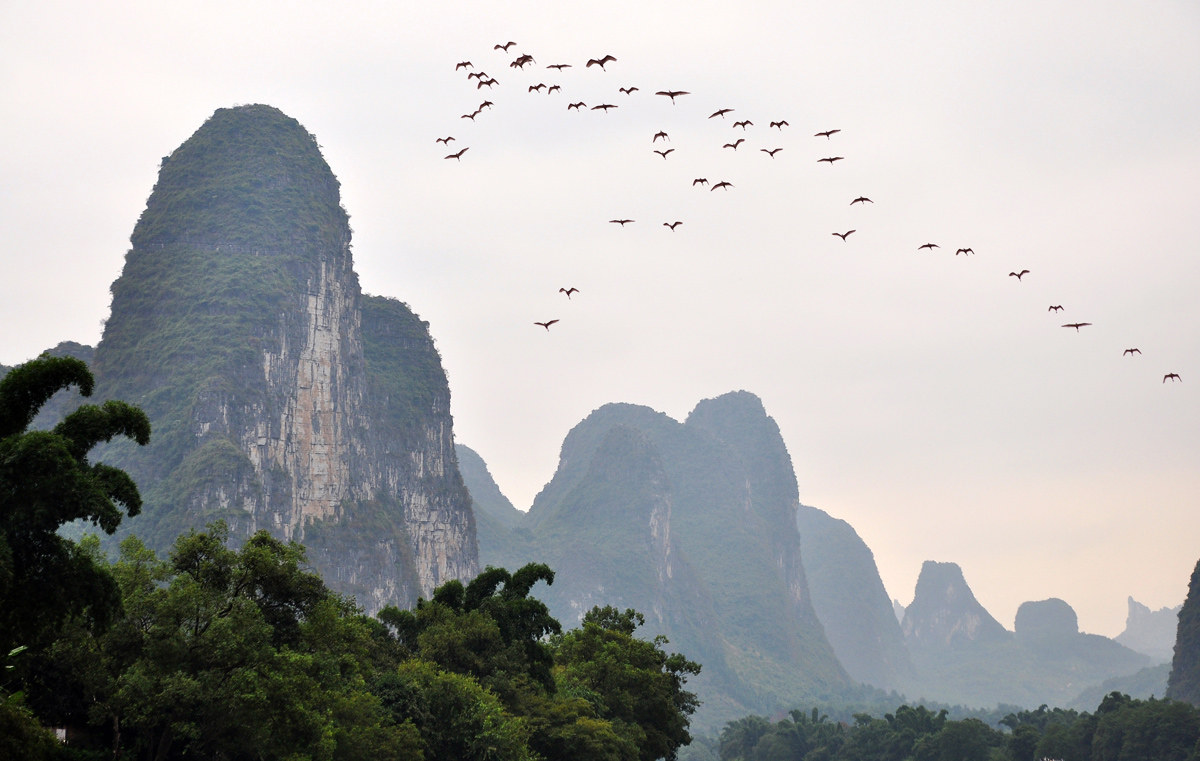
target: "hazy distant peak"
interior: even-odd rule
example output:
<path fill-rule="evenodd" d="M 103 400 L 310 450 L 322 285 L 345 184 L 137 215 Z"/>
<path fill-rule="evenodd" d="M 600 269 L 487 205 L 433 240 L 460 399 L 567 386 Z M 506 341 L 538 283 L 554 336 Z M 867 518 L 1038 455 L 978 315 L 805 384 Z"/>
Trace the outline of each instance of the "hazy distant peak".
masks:
<path fill-rule="evenodd" d="M 484 511 L 510 528 L 518 525 L 524 516 L 500 490 L 482 457 L 466 445 L 456 443 L 455 448 L 460 470 L 476 511 Z"/>
<path fill-rule="evenodd" d="M 1040 601 L 1030 601 L 1022 603 L 1018 609 L 1015 621 L 1015 633 L 1020 638 L 1034 637 L 1039 638 L 1055 638 L 1072 637 L 1079 633 L 1077 614 L 1069 604 L 1057 597 Z"/>
<path fill-rule="evenodd" d="M 897 600 L 899 599 L 893 598 L 892 601 L 893 610 L 898 622 L 902 623 L 906 612 L 906 607 Z"/>
<path fill-rule="evenodd" d="M 1012 635 L 980 604 L 967 584 L 961 568 L 956 563 L 926 561 L 919 576 L 912 604 L 907 608 L 902 626 L 905 637 L 909 643 L 920 647 L 949 646 L 971 642 L 1002 641 Z"/>
<path fill-rule="evenodd" d="M 1157 661 L 1164 662 L 1171 660 L 1176 639 L 1179 615 L 1182 605 L 1173 607 L 1163 607 L 1158 610 L 1154 610 L 1138 602 L 1131 595 L 1128 600 L 1128 614 L 1125 630 L 1114 639 L 1131 649 L 1149 656 Z"/>

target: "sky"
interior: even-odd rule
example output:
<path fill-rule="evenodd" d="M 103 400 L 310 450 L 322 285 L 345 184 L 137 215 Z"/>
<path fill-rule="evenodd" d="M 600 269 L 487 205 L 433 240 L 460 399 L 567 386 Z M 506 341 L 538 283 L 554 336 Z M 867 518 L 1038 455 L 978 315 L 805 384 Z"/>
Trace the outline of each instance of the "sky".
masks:
<path fill-rule="evenodd" d="M 398 297 L 429 322 L 449 377 L 457 440 L 477 449 L 512 502 L 524 509 L 553 474 L 563 436 L 592 410 L 608 402 L 642 403 L 682 420 L 699 400 L 741 388 L 758 394 L 779 425 L 796 467 L 801 501 L 849 521 L 872 549 L 889 594 L 908 604 L 923 560 L 959 562 L 978 599 L 1009 629 L 1021 601 L 1060 597 L 1077 609 L 1082 630 L 1113 636 L 1124 628 L 1127 595 L 1154 608 L 1180 604 L 1200 551 L 1200 11 L 1195 1 L 991 2 L 490 2 L 0 2 L 0 364 L 16 364 L 63 340 L 97 343 L 134 225 L 155 182 L 158 164 L 220 107 L 267 102 L 296 118 L 318 137 L 352 219 L 355 263 L 364 292 Z M 465 73 L 483 70 L 500 84 L 479 90 Z M 733 183 L 727 191 L 691 184 L 698 177 Z M 523 52 L 537 61 L 520 71 L 507 64 Z M 563 88 L 551 96 L 526 89 L 538 82 Z M 656 90 L 687 90 L 674 106 Z M 615 55 L 603 71 L 585 61 Z M 444 136 L 462 160 L 445 160 Z M 494 100 L 474 121 L 459 118 Z M 547 333 L 532 322 L 560 319 Z"/>

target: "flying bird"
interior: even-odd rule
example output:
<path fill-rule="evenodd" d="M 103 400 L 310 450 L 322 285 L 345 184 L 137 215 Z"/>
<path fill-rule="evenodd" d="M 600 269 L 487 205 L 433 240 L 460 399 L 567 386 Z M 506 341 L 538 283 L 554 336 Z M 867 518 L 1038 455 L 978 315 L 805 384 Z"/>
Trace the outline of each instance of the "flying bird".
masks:
<path fill-rule="evenodd" d="M 534 322 L 535 325 L 544 327 L 548 332 L 550 326 L 558 322 L 558 319 L 554 319 L 546 322 Z"/>
<path fill-rule="evenodd" d="M 776 153 L 782 150 L 782 148 L 776 148 L 771 150 L 764 149 L 760 149 L 760 151 L 768 154 L 772 159 Z"/>
<path fill-rule="evenodd" d="M 547 88 L 546 94 L 550 94 L 556 91 L 561 91 L 561 86 L 557 85 L 552 85 Z"/>
<path fill-rule="evenodd" d="M 600 59 L 589 59 L 585 67 L 590 67 L 593 65 L 599 65 L 602 69 L 606 71 L 605 66 L 608 62 L 614 62 L 618 60 L 610 55 L 606 55 Z"/>
<path fill-rule="evenodd" d="M 619 88 L 619 92 L 628 95 L 633 94 L 631 93 L 640 89 L 636 87 L 630 87 L 628 88 Z"/>
<path fill-rule="evenodd" d="M 838 233 L 834 232 L 832 235 L 840 237 L 844 242 L 848 236 L 857 231 L 853 229 L 843 233 Z"/>
<path fill-rule="evenodd" d="M 475 118 L 480 112 L 479 109 L 470 114 L 464 114 L 459 118 L 466 118 L 471 119 L 473 122 Z"/>
<path fill-rule="evenodd" d="M 498 84 L 498 81 L 496 79 L 492 78 L 485 80 L 481 78 L 477 82 L 477 89 L 479 89 L 483 86 L 488 85 L 489 89 L 494 85 Z"/>
<path fill-rule="evenodd" d="M 575 109 L 577 110 L 586 107 L 586 103 L 582 102 L 578 102 L 576 103 L 570 104 L 567 106 L 567 110 Z"/>
<path fill-rule="evenodd" d="M 730 183 L 726 181 L 721 181 L 711 187 L 710 192 L 715 190 L 721 188 L 727 189 L 734 186 Z"/>
<path fill-rule="evenodd" d="M 839 129 L 830 130 L 816 133 L 814 136 L 823 136 L 829 139 L 833 133 L 834 135 L 842 130 Z"/>
<path fill-rule="evenodd" d="M 487 76 L 484 72 L 469 72 L 467 76 L 467 80 L 474 78 L 481 79 Z"/>
<path fill-rule="evenodd" d="M 663 225 L 671 229 L 672 233 L 677 226 L 683 223 L 680 221 L 676 221 L 672 223 L 665 223 L 664 221 Z"/>
<path fill-rule="evenodd" d="M 723 148 L 732 148 L 736 151 L 738 147 L 741 143 L 745 141 L 743 137 L 732 143 L 728 143 L 723 146 Z"/>
<path fill-rule="evenodd" d="M 927 249 L 931 249 L 941 247 L 936 244 L 931 243 L 927 243 L 919 246 L 918 250 Z"/>
<path fill-rule="evenodd" d="M 1029 274 L 1030 270 L 1024 269 L 1020 273 L 1014 272 L 1009 272 L 1009 276 L 1017 277 L 1019 281 L 1020 281 L 1024 274 Z"/>
<path fill-rule="evenodd" d="M 478 110 L 482 111 L 481 110 L 486 107 L 491 108 L 494 104 L 493 102 L 486 100 L 481 103 Z"/>
<path fill-rule="evenodd" d="M 654 150 L 653 152 L 662 156 L 665 160 L 668 154 L 674 151 L 675 149 L 671 148 L 664 151 Z"/>
<path fill-rule="evenodd" d="M 442 143 L 448 145 L 449 142 L 455 140 L 454 136 L 450 136 L 443 138 L 439 138 L 434 142 Z"/>
<path fill-rule="evenodd" d="M 836 157 L 830 157 L 819 159 L 818 163 L 826 162 L 831 164 L 831 165 L 837 161 L 845 159 L 843 157 L 838 156 Z"/>
<path fill-rule="evenodd" d="M 518 68 L 523 70 L 524 66 L 531 62 L 532 58 L 527 56 L 523 56 L 520 58 L 516 59 L 509 64 L 511 68 Z"/>
<path fill-rule="evenodd" d="M 790 126 L 788 122 L 784 120 L 775 122 L 775 121 L 770 122 L 769 128 L 776 128 L 781 131 L 783 126 Z"/>
<path fill-rule="evenodd" d="M 545 83 L 540 83 L 536 85 L 532 85 L 528 87 L 528 92 L 540 91 L 541 89 L 546 87 Z"/>
<path fill-rule="evenodd" d="M 1074 328 L 1078 332 L 1080 327 L 1089 326 L 1091 325 L 1091 323 L 1082 322 L 1080 323 L 1063 324 L 1062 327 L 1067 328 Z"/>
<path fill-rule="evenodd" d="M 1167 379 L 1172 379 L 1172 383 L 1176 380 L 1182 381 L 1181 377 L 1175 373 L 1169 373 L 1165 375 L 1164 374 L 1163 383 L 1165 383 Z"/>
<path fill-rule="evenodd" d="M 853 205 L 857 203 L 874 203 L 870 198 L 860 196 L 852 201 L 849 205 Z"/>
<path fill-rule="evenodd" d="M 561 72 L 565 68 L 569 68 L 572 66 L 569 64 L 556 64 L 552 65 L 548 65 L 547 68 L 551 69 L 555 69 Z"/>
<path fill-rule="evenodd" d="M 502 50 L 507 53 L 510 47 L 517 43 L 510 41 L 502 45 L 498 44 L 494 46 L 494 50 Z"/>
<path fill-rule="evenodd" d="M 568 288 L 560 288 L 559 293 L 565 293 L 570 300 L 571 294 L 575 292 L 579 292 L 579 289 L 572 287 Z"/>
<path fill-rule="evenodd" d="M 668 134 L 664 131 L 660 131 L 654 135 L 652 142 L 656 142 L 660 137 L 665 140 L 669 141 Z"/>
<path fill-rule="evenodd" d="M 725 114 L 733 111 L 735 109 L 728 108 L 724 108 L 715 112 L 708 117 L 710 119 L 720 115 L 723 119 Z"/>
<path fill-rule="evenodd" d="M 636 220 L 628 219 L 613 219 L 608 222 L 613 223 L 619 224 L 623 227 L 628 223 L 634 222 Z"/>
<path fill-rule="evenodd" d="M 708 185 L 709 183 L 706 178 L 697 178 L 693 180 L 693 186 L 699 184 Z"/>
<path fill-rule="evenodd" d="M 747 126 L 753 126 L 753 122 L 748 120 L 743 120 L 745 121 L 733 122 L 732 128 L 741 127 L 744 132 Z"/>
<path fill-rule="evenodd" d="M 460 160 L 462 155 L 469 149 L 469 147 L 465 147 L 456 153 L 445 156 L 445 159 L 452 159 Z"/>
<path fill-rule="evenodd" d="M 602 104 L 591 108 L 590 110 L 604 110 L 606 114 L 608 109 L 619 107 L 611 104 Z"/>
<path fill-rule="evenodd" d="M 973 255 L 975 252 L 970 248 L 960 248 L 956 250 L 956 256 L 960 254 L 969 255 Z"/>
<path fill-rule="evenodd" d="M 456 71 L 462 68 L 472 68 L 473 66 L 470 61 L 464 61 L 456 64 L 455 69 Z"/>
<path fill-rule="evenodd" d="M 1060 305 L 1053 305 L 1048 307 L 1048 311 L 1056 311 L 1054 312 L 1062 311 L 1063 307 Z"/>
<path fill-rule="evenodd" d="M 1124 351 L 1122 356 L 1127 354 L 1131 355 L 1135 353 L 1142 354 L 1138 348 L 1129 348 Z"/>
<path fill-rule="evenodd" d="M 690 94 L 689 92 L 683 91 L 659 91 L 654 94 L 662 96 L 666 96 L 670 98 L 673 105 L 675 98 L 681 96 Z"/>

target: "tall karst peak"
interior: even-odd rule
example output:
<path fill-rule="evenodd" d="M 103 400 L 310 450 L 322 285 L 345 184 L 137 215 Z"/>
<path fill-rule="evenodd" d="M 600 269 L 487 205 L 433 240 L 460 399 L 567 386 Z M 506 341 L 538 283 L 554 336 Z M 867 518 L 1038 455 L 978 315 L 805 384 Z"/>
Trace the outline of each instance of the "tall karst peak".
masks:
<path fill-rule="evenodd" d="M 913 647 L 944 647 L 976 642 L 1004 641 L 1012 635 L 978 602 L 968 585 L 960 567 L 954 563 L 925 561 L 919 576 L 913 602 L 907 607 L 902 627 L 906 640 Z"/>
<path fill-rule="evenodd" d="M 220 518 L 228 521 L 235 539 L 260 529 L 307 544 L 312 561 L 336 590 L 355 594 L 369 610 L 390 602 L 409 602 L 448 578 L 472 576 L 477 567 L 474 521 L 453 448 L 449 387 L 427 325 L 395 299 L 362 296 L 353 264 L 348 216 L 340 204 L 338 183 L 313 138 L 297 121 L 266 105 L 218 109 L 190 139 L 163 160 L 158 180 L 134 232 L 123 272 L 112 288 L 112 311 L 93 363 L 101 393 L 142 405 L 155 427 L 151 445 L 142 451 L 115 443 L 104 452 L 136 476 L 147 500 L 143 516 L 126 523 L 154 546 L 166 547 L 178 532 Z"/>

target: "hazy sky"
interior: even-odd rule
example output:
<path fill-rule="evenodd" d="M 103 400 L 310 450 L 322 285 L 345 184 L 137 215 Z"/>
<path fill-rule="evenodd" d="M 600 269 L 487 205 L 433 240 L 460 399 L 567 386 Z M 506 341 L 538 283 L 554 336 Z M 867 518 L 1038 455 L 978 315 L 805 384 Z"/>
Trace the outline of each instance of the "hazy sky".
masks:
<path fill-rule="evenodd" d="M 318 136 L 353 221 L 356 264 L 365 292 L 399 297 L 429 321 L 449 375 L 458 440 L 478 449 L 513 502 L 524 508 L 553 473 L 563 435 L 593 409 L 611 400 L 646 404 L 682 420 L 699 399 L 740 388 L 758 393 L 780 426 L 795 463 L 802 501 L 849 521 L 873 549 L 889 593 L 908 603 L 922 560 L 958 561 L 981 602 L 1009 628 L 1021 601 L 1061 596 L 1077 609 L 1083 630 L 1114 635 L 1123 628 L 1127 594 L 1154 608 L 1181 603 L 1200 543 L 1200 6 L 1193 2 L 636 2 L 578 3 L 0 2 L 0 363 L 16 364 L 63 340 L 98 342 L 132 229 L 156 178 L 157 165 L 219 107 L 261 101 L 281 108 Z M 466 59 L 501 82 L 479 91 L 453 65 Z M 469 151 L 456 163 L 434 139 L 449 135 Z M 620 105 L 609 113 L 565 110 L 576 100 Z M 696 176 L 735 184 L 727 193 L 690 185 Z M 657 130 L 671 134 L 667 160 L 651 152 Z M 506 64 L 523 51 L 539 64 L 517 72 Z M 473 122 L 459 118 L 486 98 L 496 103 Z M 582 64 L 607 53 L 619 59 L 604 71 Z M 538 81 L 563 87 L 553 96 L 526 92 Z M 690 90 L 674 108 L 656 89 Z M 557 290 L 566 285 L 581 289 L 570 304 Z M 560 318 L 549 334 L 531 322 Z M 492 46 L 517 40 L 512 56 Z M 1060 324 L 1093 322 L 1078 333 Z M 839 128 L 830 141 L 812 133 Z"/>

